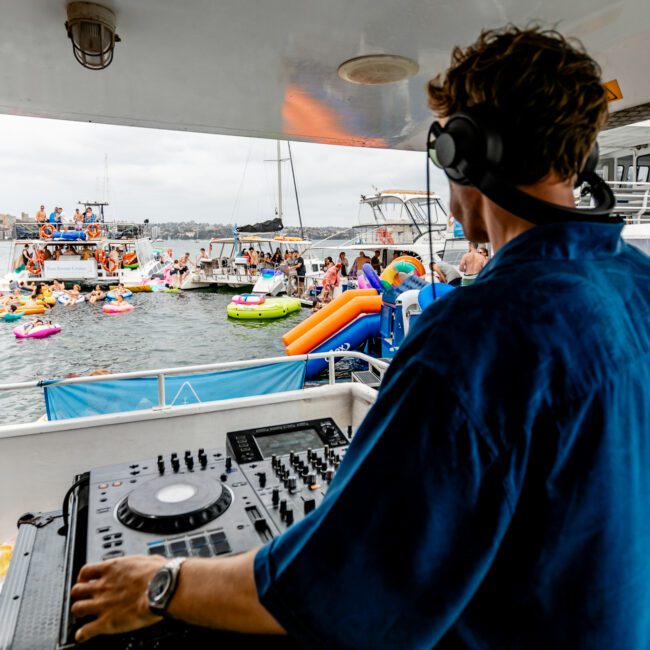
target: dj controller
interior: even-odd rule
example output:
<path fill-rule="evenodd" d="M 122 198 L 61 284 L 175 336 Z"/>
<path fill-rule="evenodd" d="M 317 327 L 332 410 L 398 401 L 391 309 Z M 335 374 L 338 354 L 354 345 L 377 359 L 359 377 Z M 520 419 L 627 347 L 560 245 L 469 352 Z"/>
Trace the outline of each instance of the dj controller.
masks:
<path fill-rule="evenodd" d="M 45 636 L 37 646 L 50 650 L 75 647 L 74 633 L 80 623 L 71 616 L 69 592 L 82 565 L 131 554 L 201 557 L 225 556 L 242 552 L 265 544 L 316 509 L 322 500 L 347 450 L 351 428 L 346 436 L 331 418 L 326 418 L 227 433 L 227 448 L 180 450 L 169 455 L 159 454 L 147 459 L 93 469 L 77 478 L 63 551 L 61 576 L 63 599 L 57 637 L 52 644 Z M 192 642 L 214 641 L 217 633 L 166 622 L 140 632 L 96 641 L 91 647 L 122 648 L 175 648 Z M 38 603 L 21 599 L 21 611 L 13 612 L 16 632 L 4 646 L 0 634 L 0 650 L 21 648 L 20 615 L 30 618 L 30 607 L 38 609 Z M 276 647 L 280 640 L 259 637 L 257 647 Z M 8 603 L 0 601 L 0 620 Z M 30 650 L 38 650 L 30 638 Z M 282 647 L 292 647 L 285 640 Z"/>

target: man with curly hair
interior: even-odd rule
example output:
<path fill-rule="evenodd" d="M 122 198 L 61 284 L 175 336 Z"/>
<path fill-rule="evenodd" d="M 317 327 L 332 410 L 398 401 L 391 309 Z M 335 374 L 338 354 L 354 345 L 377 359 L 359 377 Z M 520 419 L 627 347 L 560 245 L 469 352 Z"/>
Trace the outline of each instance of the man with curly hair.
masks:
<path fill-rule="evenodd" d="M 233 558 L 186 560 L 166 611 L 171 617 L 205 626 L 257 633 L 288 633 L 307 648 L 509 648 L 633 650 L 650 647 L 650 399 L 650 261 L 621 240 L 621 225 L 574 220 L 537 226 L 523 214 L 511 214 L 472 186 L 451 183 L 451 206 L 470 240 L 491 242 L 495 255 L 472 286 L 455 290 L 425 311 L 387 372 L 376 403 L 355 436 L 322 505 L 268 545 Z M 504 162 L 499 172 L 522 191 L 560 206 L 573 206 L 573 183 L 583 167 L 608 113 L 598 65 L 579 47 L 552 30 L 507 28 L 483 34 L 472 47 L 455 49 L 450 69 L 429 84 L 430 104 L 441 120 L 461 111 L 477 114 L 504 136 Z M 82 568 L 74 593 L 74 615 L 97 617 L 80 630 L 79 638 L 145 626 L 159 620 L 147 607 L 146 587 L 166 559 L 132 557 Z"/>

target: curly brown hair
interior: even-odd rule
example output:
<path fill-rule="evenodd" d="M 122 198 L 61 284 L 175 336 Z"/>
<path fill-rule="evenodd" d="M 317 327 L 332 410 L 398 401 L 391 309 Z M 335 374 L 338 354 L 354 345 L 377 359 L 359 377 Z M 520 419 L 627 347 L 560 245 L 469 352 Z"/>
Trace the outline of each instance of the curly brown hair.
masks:
<path fill-rule="evenodd" d="M 475 43 L 465 48 L 456 47 L 453 51 L 451 65 L 447 71 L 431 80 L 428 85 L 429 105 L 438 116 L 447 117 L 457 112 L 471 110 L 486 115 L 503 136 L 506 155 L 504 170 L 513 182 L 524 185 L 536 182 L 554 171 L 562 180 L 569 181 L 580 172 L 608 115 L 606 93 L 602 85 L 600 67 L 586 52 L 580 42 L 568 40 L 556 30 L 544 30 L 536 26 L 523 29 L 509 25 L 501 29 L 484 31 Z"/>

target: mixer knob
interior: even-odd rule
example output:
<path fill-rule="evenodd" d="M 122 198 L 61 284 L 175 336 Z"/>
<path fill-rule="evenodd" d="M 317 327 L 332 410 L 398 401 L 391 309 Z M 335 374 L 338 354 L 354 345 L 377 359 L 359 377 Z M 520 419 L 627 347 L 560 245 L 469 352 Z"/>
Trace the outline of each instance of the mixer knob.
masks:
<path fill-rule="evenodd" d="M 178 458 L 178 454 L 175 452 L 174 451 L 171 455 L 171 459 L 173 462 L 173 460 Z"/>
<path fill-rule="evenodd" d="M 297 479 L 295 475 L 292 475 L 288 477 L 286 487 L 288 488 L 289 492 L 293 492 L 296 489 L 297 485 Z"/>
<path fill-rule="evenodd" d="M 277 507 L 277 506 L 279 502 L 279 488 L 275 487 L 277 488 L 273 488 L 272 493 L 272 504 Z"/>
<path fill-rule="evenodd" d="M 352 425 L 348 425 L 347 429 L 348 439 L 351 440 L 353 433 Z"/>
<path fill-rule="evenodd" d="M 304 478 L 308 475 L 309 471 L 309 469 L 307 466 L 303 466 L 301 473 L 302 477 Z"/>
<path fill-rule="evenodd" d="M 310 459 L 311 461 L 312 453 L 312 449 L 310 448 L 307 449 L 307 454 L 306 454 L 308 462 Z"/>
<path fill-rule="evenodd" d="M 290 451 L 289 454 L 289 462 L 293 464 L 296 458 L 296 455 L 294 451 Z"/>
<path fill-rule="evenodd" d="M 192 470 L 194 466 L 194 460 L 192 456 L 191 455 L 187 457 L 186 456 L 185 461 L 186 465 L 189 470 Z"/>
<path fill-rule="evenodd" d="M 206 466 L 208 461 L 207 456 L 204 451 L 204 450 L 200 449 L 199 452 L 198 458 L 200 465 L 204 470 Z"/>
<path fill-rule="evenodd" d="M 282 517 L 283 519 L 287 509 L 287 501 L 283 499 L 283 500 L 280 501 L 280 505 L 279 509 Z"/>
<path fill-rule="evenodd" d="M 294 514 L 292 509 L 288 507 L 285 513 L 285 521 L 287 525 L 288 526 L 292 525 L 294 521 Z"/>
<path fill-rule="evenodd" d="M 205 455 L 205 451 L 204 448 L 199 448 L 198 451 L 198 456 L 202 456 Z"/>
<path fill-rule="evenodd" d="M 314 473 L 309 473 L 306 477 L 305 481 L 308 486 L 314 485 L 316 482 L 316 477 Z"/>
<path fill-rule="evenodd" d="M 312 499 L 306 499 L 304 502 L 304 514 L 306 515 L 313 511 L 316 507 L 316 503 L 315 499 L 311 498 Z"/>
<path fill-rule="evenodd" d="M 277 457 L 274 453 L 271 458 L 271 464 L 273 468 L 276 468 L 277 464 Z"/>
<path fill-rule="evenodd" d="M 165 470 L 165 465 L 164 460 L 162 455 L 158 455 L 157 462 L 158 469 L 160 474 L 164 474 Z"/>
<path fill-rule="evenodd" d="M 187 458 L 191 456 L 192 455 L 190 450 L 185 450 L 184 455 L 185 458 Z"/>
<path fill-rule="evenodd" d="M 333 479 L 334 471 L 331 469 L 327 469 L 324 474 L 324 477 L 328 482 L 332 480 Z"/>
<path fill-rule="evenodd" d="M 259 480 L 259 484 L 260 488 L 264 488 L 266 485 L 267 478 L 265 472 L 260 472 L 256 474 Z"/>
<path fill-rule="evenodd" d="M 172 468 L 174 472 L 178 472 L 180 468 L 180 462 L 176 454 L 172 454 L 171 462 Z"/>
<path fill-rule="evenodd" d="M 230 471 L 232 467 L 232 457 L 228 456 L 226 456 L 225 463 L 225 467 L 227 471 Z"/>
<path fill-rule="evenodd" d="M 330 447 L 327 445 L 325 445 L 324 448 L 324 454 L 325 458 L 328 458 L 330 451 Z"/>

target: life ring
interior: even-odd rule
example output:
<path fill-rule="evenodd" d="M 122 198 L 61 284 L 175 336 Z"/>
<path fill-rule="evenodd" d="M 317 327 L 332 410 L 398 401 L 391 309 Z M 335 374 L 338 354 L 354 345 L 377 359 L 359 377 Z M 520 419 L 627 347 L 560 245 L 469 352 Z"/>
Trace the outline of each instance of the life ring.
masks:
<path fill-rule="evenodd" d="M 40 238 L 45 239 L 51 239 L 56 229 L 52 224 L 46 223 L 39 229 L 39 234 Z"/>
<path fill-rule="evenodd" d="M 426 276 L 426 271 L 424 266 L 421 261 L 414 257 L 409 255 L 403 255 L 394 259 L 391 263 L 392 264 L 402 261 L 411 263 L 416 267 L 417 275 L 421 277 Z"/>
<path fill-rule="evenodd" d="M 94 256 L 96 261 L 100 264 L 103 264 L 104 261 L 106 256 L 104 251 L 101 249 L 97 249 Z"/>
<path fill-rule="evenodd" d="M 125 266 L 130 265 L 134 263 L 137 257 L 137 256 L 135 252 L 130 252 L 123 255 L 123 262 Z"/>
<path fill-rule="evenodd" d="M 101 234 L 101 227 L 96 223 L 90 223 L 86 229 L 85 233 L 89 239 L 94 239 L 98 238 Z"/>
<path fill-rule="evenodd" d="M 106 257 L 103 262 L 103 268 L 109 273 L 113 273 L 115 272 L 117 268 L 117 264 L 114 259 L 110 258 L 111 257 Z"/>
<path fill-rule="evenodd" d="M 34 260 L 35 259 L 30 259 L 26 266 L 27 271 L 32 275 L 39 275 L 42 271 L 42 266 L 39 262 Z"/>
<path fill-rule="evenodd" d="M 380 292 L 383 290 L 383 286 L 379 278 L 376 273 L 372 267 L 370 263 L 365 263 L 362 268 L 365 277 L 368 282 L 372 288 Z"/>
<path fill-rule="evenodd" d="M 384 227 L 377 228 L 377 233 L 380 243 L 389 244 L 393 244 L 394 240 L 391 233 L 388 229 Z"/>

